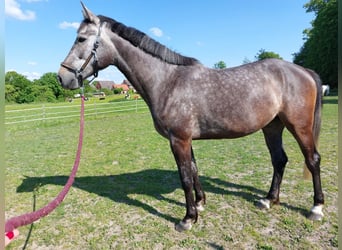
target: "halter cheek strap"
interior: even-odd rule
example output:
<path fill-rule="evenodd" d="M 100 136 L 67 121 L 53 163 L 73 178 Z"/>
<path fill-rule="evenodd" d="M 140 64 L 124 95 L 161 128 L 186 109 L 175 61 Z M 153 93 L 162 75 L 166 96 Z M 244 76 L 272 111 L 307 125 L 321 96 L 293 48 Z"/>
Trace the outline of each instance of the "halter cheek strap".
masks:
<path fill-rule="evenodd" d="M 82 87 L 83 85 L 83 78 L 82 74 L 84 70 L 87 66 L 93 57 L 93 61 L 92 65 L 94 69 L 93 77 L 90 81 L 90 82 L 94 80 L 98 75 L 98 59 L 96 51 L 99 46 L 99 42 L 101 34 L 102 27 L 105 23 L 104 21 L 100 26 L 97 34 L 96 39 L 94 43 L 93 48 L 90 54 L 87 58 L 83 64 L 80 68 L 81 69 L 77 69 L 69 65 L 64 62 L 61 63 L 61 66 L 67 69 L 75 74 L 75 76 L 78 80 L 79 87 Z"/>

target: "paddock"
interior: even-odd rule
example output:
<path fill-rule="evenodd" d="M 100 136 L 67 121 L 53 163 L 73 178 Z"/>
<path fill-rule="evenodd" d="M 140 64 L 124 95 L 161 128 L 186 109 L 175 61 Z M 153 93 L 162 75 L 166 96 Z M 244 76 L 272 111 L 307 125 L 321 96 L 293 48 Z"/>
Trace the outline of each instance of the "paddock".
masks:
<path fill-rule="evenodd" d="M 200 178 L 207 196 L 206 214 L 191 231 L 181 234 L 174 230 L 174 224 L 183 215 L 185 202 L 176 167 L 168 142 L 155 132 L 149 112 L 129 112 L 109 113 L 86 117 L 84 145 L 79 171 L 74 184 L 64 202 L 53 213 L 34 224 L 26 249 L 70 249 L 74 248 L 91 249 L 241 249 L 249 248 L 266 249 L 296 248 L 301 249 L 337 249 L 337 232 L 338 228 L 337 209 L 337 96 L 324 97 L 320 143 L 322 180 L 326 198 L 325 215 L 323 221 L 311 222 L 303 216 L 307 211 L 307 205 L 312 199 L 312 183 L 302 179 L 303 158 L 294 139 L 288 132 L 284 132 L 284 143 L 289 159 L 281 190 L 281 204 L 268 211 L 259 210 L 254 204 L 267 193 L 272 176 L 272 167 L 262 133 L 258 132 L 248 137 L 234 140 L 207 140 L 194 142 Z M 33 203 L 37 209 L 49 202 L 62 188 L 70 172 L 76 152 L 79 125 L 78 117 L 63 118 L 6 125 L 5 144 L 6 156 L 6 218 L 33 210 Z M 20 229 L 20 236 L 7 249 L 22 249 L 30 231 L 30 225 Z M 6 110 L 14 108 L 6 105 Z"/>

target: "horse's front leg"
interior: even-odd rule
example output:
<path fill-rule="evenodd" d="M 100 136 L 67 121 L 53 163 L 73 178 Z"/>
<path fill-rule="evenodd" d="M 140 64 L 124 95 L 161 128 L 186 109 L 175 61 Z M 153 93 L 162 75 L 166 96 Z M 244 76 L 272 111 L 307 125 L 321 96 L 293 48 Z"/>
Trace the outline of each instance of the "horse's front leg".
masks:
<path fill-rule="evenodd" d="M 192 165 L 192 169 L 193 179 L 195 192 L 196 202 L 195 200 L 197 211 L 199 212 L 204 211 L 204 209 L 203 205 L 205 205 L 206 201 L 206 197 L 201 185 L 198 174 L 198 170 L 194 154 L 192 147 L 191 146 Z"/>
<path fill-rule="evenodd" d="M 192 169 L 191 144 L 191 140 L 190 138 L 186 140 L 177 138 L 173 136 L 170 136 L 170 142 L 171 148 L 175 158 L 177 164 L 181 182 L 185 194 L 186 206 L 186 214 L 182 221 L 179 222 L 175 227 L 176 230 L 181 232 L 182 231 L 191 229 L 192 223 L 197 221 L 198 215 L 194 198 L 193 191 L 193 187 L 194 183 Z"/>

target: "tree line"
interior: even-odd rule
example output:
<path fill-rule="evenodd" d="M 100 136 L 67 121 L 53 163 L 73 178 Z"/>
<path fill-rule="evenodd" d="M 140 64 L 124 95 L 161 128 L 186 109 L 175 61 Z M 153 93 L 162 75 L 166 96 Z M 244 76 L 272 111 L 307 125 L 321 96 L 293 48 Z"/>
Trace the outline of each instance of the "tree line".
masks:
<path fill-rule="evenodd" d="M 256 61 L 265 60 L 263 59 L 272 58 L 283 59 L 280 55 L 276 53 L 271 51 L 267 51 L 264 49 L 260 49 L 256 55 L 255 58 Z M 226 68 L 226 64 L 225 62 L 221 60 L 214 64 L 213 68 L 216 69 L 222 69 Z M 245 58 L 242 63 L 245 64 L 253 62 L 247 58 Z"/>
<path fill-rule="evenodd" d="M 317 72 L 320 76 L 324 84 L 329 84 L 331 88 L 337 89 L 338 85 L 338 72 L 337 68 L 338 62 L 338 15 L 337 0 L 311 0 L 303 6 L 309 14 L 311 12 L 315 13 L 315 18 L 311 23 L 312 27 L 308 28 L 303 31 L 303 39 L 304 43 L 298 52 L 293 54 L 293 62 L 306 68 L 309 68 Z M 282 59 L 277 53 L 260 49 L 258 53 L 255 57 L 255 60 L 262 60 L 268 58 L 277 58 Z M 221 61 L 214 64 L 213 68 L 226 68 L 225 62 Z M 243 64 L 251 62 L 249 59 L 245 58 Z"/>
<path fill-rule="evenodd" d="M 304 43 L 299 52 L 295 53 L 293 62 L 316 71 L 320 76 L 324 84 L 328 84 L 333 88 L 337 88 L 338 78 L 338 35 L 338 15 L 337 0 L 310 0 L 304 7 L 306 11 L 315 13 L 315 18 L 312 22 L 312 27 L 303 31 L 304 38 Z"/>
<path fill-rule="evenodd" d="M 63 101 L 67 98 L 72 98 L 74 94 L 79 93 L 79 90 L 74 90 L 74 91 L 63 89 L 59 83 L 57 79 L 57 74 L 52 72 L 44 74 L 43 76 L 38 79 L 31 81 L 24 76 L 14 71 L 6 72 L 5 79 L 5 101 L 8 103 L 21 103 L 44 102 L 54 102 Z"/>

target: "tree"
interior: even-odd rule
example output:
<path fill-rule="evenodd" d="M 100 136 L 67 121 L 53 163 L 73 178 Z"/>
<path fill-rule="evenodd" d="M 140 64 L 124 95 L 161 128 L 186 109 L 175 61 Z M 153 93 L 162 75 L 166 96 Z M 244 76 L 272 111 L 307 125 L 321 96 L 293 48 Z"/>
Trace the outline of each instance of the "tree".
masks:
<path fill-rule="evenodd" d="M 54 94 L 52 89 L 47 86 L 45 86 L 33 85 L 31 89 L 31 95 L 33 96 L 34 100 L 34 102 L 54 102 L 56 101 L 56 97 Z"/>
<path fill-rule="evenodd" d="M 113 91 L 114 94 L 121 94 L 123 90 L 123 88 L 114 88 Z"/>
<path fill-rule="evenodd" d="M 92 93 L 94 90 L 94 88 L 89 84 L 89 80 L 85 80 L 83 81 L 84 87 L 84 92 L 87 93 Z M 96 86 L 96 81 L 91 84 L 95 86 Z"/>
<path fill-rule="evenodd" d="M 18 90 L 23 89 L 27 87 L 31 84 L 31 81 L 29 80 L 24 76 L 14 71 L 7 71 L 5 75 L 5 84 L 8 85 L 12 85 Z"/>
<path fill-rule="evenodd" d="M 303 6 L 305 7 L 307 12 L 314 12 L 316 16 L 312 23 L 312 28 L 304 30 L 304 43 L 299 52 L 294 54 L 294 63 L 298 64 L 316 71 L 321 77 L 323 82 L 328 84 L 333 88 L 337 87 L 337 82 L 338 75 L 337 71 L 338 57 L 338 15 L 337 0 L 311 0 Z"/>
<path fill-rule="evenodd" d="M 306 8 L 306 12 L 313 12 L 317 15 L 319 11 L 323 8 L 324 8 L 325 4 L 330 0 L 310 0 L 308 3 L 304 4 L 304 8 Z"/>
<path fill-rule="evenodd" d="M 28 90 L 32 84 L 33 83 L 24 76 L 14 71 L 10 71 L 5 74 L 5 95 L 6 101 L 12 102 L 23 103 L 24 103 L 26 99 L 25 94 L 26 96 L 28 94 Z"/>
<path fill-rule="evenodd" d="M 100 92 L 104 92 L 106 96 L 114 94 L 113 93 L 113 91 L 106 88 L 104 88 L 100 90 L 102 91 Z"/>
<path fill-rule="evenodd" d="M 31 85 L 30 85 L 25 88 L 20 90 L 17 99 L 16 97 L 16 102 L 21 104 L 24 103 L 30 103 L 34 102 L 34 93 L 33 95 L 32 90 L 33 86 Z"/>
<path fill-rule="evenodd" d="M 46 73 L 40 78 L 32 82 L 22 75 L 14 71 L 8 71 L 5 76 L 5 98 L 6 102 L 26 103 L 39 102 L 50 102 L 63 101 L 67 98 L 73 98 L 74 95 L 80 93 L 80 90 L 67 90 L 62 88 L 57 79 L 57 74 L 52 72 Z M 84 80 L 84 93 L 89 95 L 93 90 L 93 89 L 90 85 L 88 80 Z M 106 94 L 111 94 L 111 91 L 105 90 Z"/>
<path fill-rule="evenodd" d="M 243 64 L 247 64 L 253 62 L 251 60 L 246 57 L 243 59 L 242 65 Z"/>
<path fill-rule="evenodd" d="M 216 69 L 222 69 L 226 68 L 226 63 L 224 61 L 220 61 L 216 63 L 215 62 L 214 67 Z"/>
<path fill-rule="evenodd" d="M 14 86 L 11 84 L 6 84 L 5 87 L 5 98 L 6 102 L 16 102 L 16 100 L 18 97 L 18 92 L 16 90 L 15 86 Z"/>
<path fill-rule="evenodd" d="M 50 73 L 46 73 L 39 79 L 34 81 L 34 84 L 40 86 L 45 86 L 49 88 L 51 90 L 55 97 L 55 99 L 64 99 L 64 97 L 63 93 L 64 93 L 63 89 L 57 79 L 57 74 L 52 72 L 48 72 Z"/>
<path fill-rule="evenodd" d="M 271 51 L 267 51 L 264 49 L 260 49 L 256 56 L 255 57 L 256 60 L 259 61 L 264 59 L 271 58 L 283 59 L 280 55 L 276 53 Z"/>

